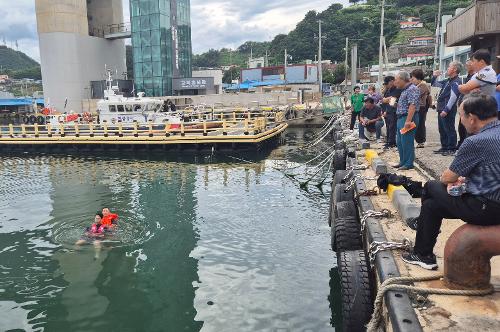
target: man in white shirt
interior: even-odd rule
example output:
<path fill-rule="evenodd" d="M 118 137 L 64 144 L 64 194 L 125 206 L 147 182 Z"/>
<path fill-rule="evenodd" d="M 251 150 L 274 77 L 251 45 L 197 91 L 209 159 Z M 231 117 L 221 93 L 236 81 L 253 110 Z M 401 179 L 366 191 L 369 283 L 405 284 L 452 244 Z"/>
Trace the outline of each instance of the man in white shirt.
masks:
<path fill-rule="evenodd" d="M 491 65 L 491 56 L 488 50 L 484 49 L 481 49 L 475 52 L 474 52 L 471 58 L 471 64 L 476 74 L 473 75 L 469 82 L 465 84 L 459 85 L 459 91 L 463 94 L 467 94 L 471 92 L 479 89 L 481 93 L 495 97 L 496 84 L 497 82 L 496 74 Z"/>

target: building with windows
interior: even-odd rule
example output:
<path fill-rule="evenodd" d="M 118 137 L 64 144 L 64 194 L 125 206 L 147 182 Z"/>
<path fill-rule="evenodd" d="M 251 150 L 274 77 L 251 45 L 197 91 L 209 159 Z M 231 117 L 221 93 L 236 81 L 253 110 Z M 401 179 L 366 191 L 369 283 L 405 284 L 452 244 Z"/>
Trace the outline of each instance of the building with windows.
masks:
<path fill-rule="evenodd" d="M 190 0 L 130 0 L 130 7 L 135 84 L 136 91 L 143 91 L 148 96 L 165 96 L 173 94 L 173 79 L 192 77 L 191 66 L 192 53 L 191 40 L 190 7 Z"/>

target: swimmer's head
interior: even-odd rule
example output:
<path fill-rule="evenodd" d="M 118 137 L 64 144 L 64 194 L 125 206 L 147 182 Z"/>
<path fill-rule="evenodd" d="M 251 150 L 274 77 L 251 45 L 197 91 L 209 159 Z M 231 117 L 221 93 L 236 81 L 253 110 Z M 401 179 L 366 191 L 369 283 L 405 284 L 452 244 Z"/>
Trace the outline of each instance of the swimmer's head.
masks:
<path fill-rule="evenodd" d="M 109 208 L 103 208 L 102 211 L 102 215 L 105 216 L 109 215 L 110 213 L 110 212 Z"/>
<path fill-rule="evenodd" d="M 96 223 L 100 223 L 103 217 L 103 214 L 101 212 L 97 212 L 95 216 L 94 222 Z"/>

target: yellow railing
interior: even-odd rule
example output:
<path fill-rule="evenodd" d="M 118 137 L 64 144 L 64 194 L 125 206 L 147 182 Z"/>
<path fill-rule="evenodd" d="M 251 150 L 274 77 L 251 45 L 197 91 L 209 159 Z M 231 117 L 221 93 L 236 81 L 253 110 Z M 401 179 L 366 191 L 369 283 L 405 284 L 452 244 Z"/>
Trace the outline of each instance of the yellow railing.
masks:
<path fill-rule="evenodd" d="M 271 116 L 252 117 L 252 114 L 248 113 L 242 118 L 237 118 L 234 113 L 218 114 L 219 121 L 202 121 L 182 123 L 174 128 L 170 124 L 158 125 L 151 123 L 140 125 L 136 122 L 132 124 L 124 124 L 120 122 L 116 124 L 110 124 L 105 122 L 101 125 L 91 124 L 73 124 L 69 125 L 61 123 L 55 126 L 50 124 L 42 125 L 37 124 L 29 125 L 24 124 L 16 125 L 0 126 L 0 140 L 11 139 L 21 139 L 70 137 L 79 138 L 83 140 L 95 137 L 126 137 L 130 138 L 139 137 L 166 137 L 178 135 L 183 136 L 216 136 L 220 135 L 227 136 L 256 135 L 275 128 L 284 118 L 284 112 L 276 112 Z"/>

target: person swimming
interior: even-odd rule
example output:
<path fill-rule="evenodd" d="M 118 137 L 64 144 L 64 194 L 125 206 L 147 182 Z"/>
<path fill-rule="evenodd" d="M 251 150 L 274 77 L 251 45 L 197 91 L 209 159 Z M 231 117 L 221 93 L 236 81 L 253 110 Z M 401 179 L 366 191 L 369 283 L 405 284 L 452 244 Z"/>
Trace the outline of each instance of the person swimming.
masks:
<path fill-rule="evenodd" d="M 94 246 L 100 246 L 100 241 L 97 239 L 102 239 L 105 235 L 111 231 L 109 227 L 103 223 L 104 216 L 101 212 L 97 212 L 94 218 L 94 222 L 91 226 L 86 228 L 84 236 L 76 242 L 76 245 L 82 245 L 88 242 L 93 242 Z"/>
<path fill-rule="evenodd" d="M 110 212 L 110 209 L 106 207 L 105 206 L 102 210 L 102 225 L 109 227 L 112 227 L 116 225 L 118 220 L 118 215 Z"/>

